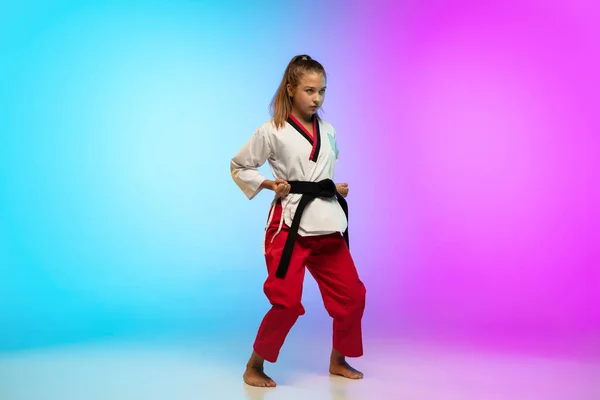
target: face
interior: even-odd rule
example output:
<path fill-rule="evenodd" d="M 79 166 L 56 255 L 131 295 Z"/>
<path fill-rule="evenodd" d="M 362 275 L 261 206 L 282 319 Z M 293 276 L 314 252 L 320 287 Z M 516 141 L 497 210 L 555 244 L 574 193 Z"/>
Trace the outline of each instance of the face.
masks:
<path fill-rule="evenodd" d="M 292 98 L 292 102 L 294 111 L 305 118 L 310 119 L 317 111 L 324 101 L 326 86 L 326 80 L 322 73 L 307 73 L 302 76 L 298 85 L 295 88 L 288 84 L 288 93 Z"/>

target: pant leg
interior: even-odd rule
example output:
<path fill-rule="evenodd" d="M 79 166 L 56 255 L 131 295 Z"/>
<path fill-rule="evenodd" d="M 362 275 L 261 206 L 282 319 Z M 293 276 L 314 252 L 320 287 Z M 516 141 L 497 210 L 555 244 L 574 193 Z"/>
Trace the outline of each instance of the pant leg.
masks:
<path fill-rule="evenodd" d="M 268 273 L 264 286 L 264 292 L 272 306 L 263 319 L 258 331 L 254 345 L 254 351 L 269 362 L 276 362 L 281 348 L 290 330 L 297 320 L 305 311 L 301 303 L 302 291 L 305 272 L 305 264 L 310 252 L 311 238 L 297 237 L 287 273 L 284 279 L 280 279 L 275 276 L 288 234 L 290 228 L 284 225 L 271 244 L 271 239 L 278 228 L 281 215 L 281 205 L 275 208 L 271 224 L 267 229 L 265 255 Z"/>
<path fill-rule="evenodd" d="M 362 318 L 365 308 L 366 290 L 364 285 L 359 278 L 356 268 L 348 248 L 341 234 L 333 234 L 320 237 L 315 245 L 314 251 L 307 260 L 307 267 L 317 282 L 324 301 L 325 308 L 333 319 L 333 348 L 343 355 L 350 357 L 359 357 L 363 355 L 362 331 Z"/>

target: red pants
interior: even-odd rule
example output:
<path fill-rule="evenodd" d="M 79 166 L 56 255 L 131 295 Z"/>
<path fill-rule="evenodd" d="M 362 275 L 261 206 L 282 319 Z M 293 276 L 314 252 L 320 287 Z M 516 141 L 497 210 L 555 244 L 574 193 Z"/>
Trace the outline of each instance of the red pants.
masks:
<path fill-rule="evenodd" d="M 278 229 L 282 212 L 282 205 L 278 202 L 266 233 L 266 260 L 268 275 L 264 285 L 264 291 L 272 306 L 265 316 L 258 331 L 254 346 L 254 351 L 269 362 L 275 362 L 288 333 L 300 315 L 306 313 L 301 303 L 303 281 L 306 267 L 315 279 L 321 292 L 326 310 L 333 319 L 333 348 L 343 355 L 349 357 L 359 357 L 363 355 L 361 321 L 365 305 L 366 290 L 359 278 L 353 261 L 343 236 L 339 233 L 320 236 L 297 236 L 288 270 L 284 279 L 278 279 L 275 275 L 288 233 L 289 228 L 285 223 L 271 244 L 271 239 Z"/>

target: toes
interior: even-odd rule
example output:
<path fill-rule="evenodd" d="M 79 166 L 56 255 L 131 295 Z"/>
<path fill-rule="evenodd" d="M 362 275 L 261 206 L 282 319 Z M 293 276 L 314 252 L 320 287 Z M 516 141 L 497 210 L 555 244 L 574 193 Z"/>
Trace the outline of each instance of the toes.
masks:
<path fill-rule="evenodd" d="M 267 380 L 261 383 L 262 388 L 263 387 L 275 387 L 275 382 L 271 380 Z"/>
<path fill-rule="evenodd" d="M 361 379 L 364 377 L 363 376 L 362 372 L 355 370 L 352 368 L 344 367 L 346 368 L 331 368 L 330 373 L 351 379 Z"/>
<path fill-rule="evenodd" d="M 263 388 L 271 387 L 275 387 L 276 385 L 274 381 L 263 373 L 262 372 L 252 371 L 252 373 L 248 373 L 248 372 L 244 374 L 243 379 L 245 383 L 251 386 Z"/>
<path fill-rule="evenodd" d="M 363 374 L 359 371 L 354 370 L 353 372 L 352 370 L 352 377 L 355 379 L 359 379 L 363 378 Z"/>

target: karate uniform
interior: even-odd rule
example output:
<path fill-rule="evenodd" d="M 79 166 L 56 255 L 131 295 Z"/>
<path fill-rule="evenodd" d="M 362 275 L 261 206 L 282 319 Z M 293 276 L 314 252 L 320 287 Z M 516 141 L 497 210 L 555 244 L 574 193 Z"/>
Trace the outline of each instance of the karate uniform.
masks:
<path fill-rule="evenodd" d="M 293 251 L 284 277 L 276 276 L 286 241 L 303 194 L 291 193 L 282 199 L 274 199 L 268 217 L 263 246 L 268 273 L 264 286 L 264 291 L 272 306 L 262 321 L 254 345 L 254 351 L 271 363 L 276 361 L 287 334 L 299 316 L 305 312 L 301 302 L 303 280 L 306 266 L 318 283 L 327 311 L 333 319 L 333 347 L 342 354 L 349 357 L 357 357 L 363 354 L 361 321 L 365 305 L 365 288 L 358 275 L 346 242 L 341 233 L 347 229 L 347 218 L 336 196 L 314 198 L 305 208 L 299 221 L 298 234 L 293 244 Z M 258 128 L 249 140 L 232 159 L 230 165 L 233 179 L 249 200 L 253 199 L 261 190 L 260 186 L 265 179 L 257 169 L 268 160 L 273 176 L 289 181 L 309 182 L 320 182 L 333 179 L 334 165 L 338 158 L 338 152 L 334 128 L 326 122 L 315 118 L 313 122 L 314 139 L 294 117 L 290 116 L 283 128 L 277 129 L 270 120 Z"/>

